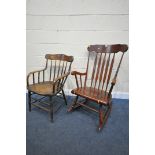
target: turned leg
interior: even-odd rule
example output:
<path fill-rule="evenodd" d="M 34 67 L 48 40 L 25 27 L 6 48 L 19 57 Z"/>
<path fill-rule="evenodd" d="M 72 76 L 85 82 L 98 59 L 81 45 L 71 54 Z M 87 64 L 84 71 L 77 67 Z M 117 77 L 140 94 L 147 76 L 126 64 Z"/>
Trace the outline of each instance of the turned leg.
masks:
<path fill-rule="evenodd" d="M 50 121 L 53 122 L 53 109 L 52 96 L 48 97 L 50 98 L 50 110 L 49 115 L 50 113 Z"/>
<path fill-rule="evenodd" d="M 104 124 L 106 122 L 109 115 L 111 111 L 112 107 L 112 104 L 111 101 L 107 107 L 107 110 L 105 114 L 104 120 Z"/>
<path fill-rule="evenodd" d="M 62 94 L 64 98 L 65 102 L 66 106 L 67 105 L 67 101 L 63 88 L 62 90 Z"/>
<path fill-rule="evenodd" d="M 111 113 L 112 105 L 112 101 L 109 102 L 109 108 Z"/>
<path fill-rule="evenodd" d="M 102 129 L 103 123 L 103 116 L 102 105 L 100 103 L 99 108 L 99 129 L 98 127 L 99 131 Z"/>
<path fill-rule="evenodd" d="M 112 104 L 110 103 L 109 103 L 106 108 L 106 110 L 103 115 L 102 105 L 99 106 L 99 129 L 98 127 L 99 131 L 100 131 L 105 123 L 106 123 L 108 117 L 111 111 Z"/>
<path fill-rule="evenodd" d="M 76 96 L 73 102 L 73 104 L 69 107 L 68 112 L 72 111 L 75 107 L 77 103 L 78 97 L 79 96 Z"/>
<path fill-rule="evenodd" d="M 31 113 L 31 93 L 32 92 L 28 91 L 28 100 L 29 110 Z"/>

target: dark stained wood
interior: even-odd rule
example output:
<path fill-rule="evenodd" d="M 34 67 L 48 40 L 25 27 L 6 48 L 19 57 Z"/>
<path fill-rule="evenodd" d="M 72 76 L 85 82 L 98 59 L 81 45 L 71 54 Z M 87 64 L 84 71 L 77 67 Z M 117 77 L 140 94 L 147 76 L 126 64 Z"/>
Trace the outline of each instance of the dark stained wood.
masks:
<path fill-rule="evenodd" d="M 103 75 L 104 68 L 106 59 L 106 54 L 105 52 L 104 56 L 101 69 L 99 81 L 98 90 L 99 90 L 102 79 Z"/>
<path fill-rule="evenodd" d="M 89 64 L 90 52 L 89 52 L 87 64 L 86 73 L 84 85 L 85 88 L 86 86 L 87 76 Z"/>
<path fill-rule="evenodd" d="M 78 88 L 74 89 L 71 91 L 73 94 L 77 94 L 82 97 L 84 97 L 93 101 L 97 102 L 97 104 L 106 104 L 104 105 L 108 104 L 108 92 L 105 93 L 101 90 L 97 91 L 99 90 L 95 88 L 95 92 L 93 86 L 92 88 L 90 87 L 84 87 L 86 88 L 82 87 L 84 88 Z M 92 93 L 90 95 L 90 91 L 94 93 Z M 102 94 L 104 95 L 101 95 Z"/>
<path fill-rule="evenodd" d="M 63 88 L 62 90 L 62 94 L 64 98 L 65 102 L 66 106 L 67 105 L 67 101 Z"/>
<path fill-rule="evenodd" d="M 49 111 L 50 117 L 51 122 L 53 122 L 53 108 L 52 97 L 57 95 L 61 93 L 61 94 L 64 99 L 66 106 L 67 104 L 67 102 L 64 91 L 63 90 L 64 85 L 67 78 L 70 73 L 71 67 L 71 65 L 73 61 L 73 57 L 62 54 L 46 54 L 45 56 L 46 60 L 46 64 L 44 68 L 44 69 L 31 72 L 27 75 L 27 81 L 28 97 L 29 111 L 31 111 L 31 104 L 38 107 L 48 111 Z M 30 101 L 32 100 L 30 99 L 36 94 L 43 96 L 49 97 L 50 102 L 49 106 L 50 105 L 48 110 L 45 107 L 38 104 L 39 103 L 45 104 L 45 101 L 41 101 L 40 99 L 36 99 L 35 103 Z M 61 62 L 63 61 L 63 66 L 61 66 Z M 50 74 L 48 75 L 48 66 Z M 34 80 L 38 78 L 38 80 Z M 49 67 L 48 65 L 49 62 Z M 68 66 L 67 64 L 68 62 Z"/>
<path fill-rule="evenodd" d="M 56 59 L 55 61 L 54 71 L 53 82 L 55 80 L 56 68 Z"/>
<path fill-rule="evenodd" d="M 43 70 L 43 83 L 45 80 L 44 81 L 45 78 L 45 70 Z"/>
<path fill-rule="evenodd" d="M 67 61 L 64 69 L 64 75 L 66 73 L 67 63 Z"/>
<path fill-rule="evenodd" d="M 104 91 L 107 91 L 108 86 L 110 79 L 113 67 L 115 57 L 115 53 L 114 53 L 111 63 L 108 76 L 107 81 L 106 90 Z"/>
<path fill-rule="evenodd" d="M 40 70 L 38 73 L 38 83 L 40 83 Z"/>
<path fill-rule="evenodd" d="M 82 76 L 86 76 L 86 72 L 84 73 L 79 72 L 75 71 L 73 71 L 72 70 L 71 75 L 74 75 L 75 76 L 77 88 L 79 88 L 79 84 L 78 80 L 77 75 L 81 76 L 81 79 L 82 77 Z M 82 79 L 81 80 L 81 85 L 82 83 Z"/>
<path fill-rule="evenodd" d="M 94 63 L 92 75 L 91 80 L 91 86 L 92 88 L 92 84 L 94 79 L 96 69 L 97 59 L 97 53 L 95 59 Z"/>
<path fill-rule="evenodd" d="M 120 60 L 119 65 L 118 65 L 116 73 L 114 78 L 116 79 L 119 71 L 120 67 L 124 54 L 125 53 L 123 53 Z"/>
<path fill-rule="evenodd" d="M 63 61 L 63 65 L 61 71 L 61 76 L 63 74 L 64 64 L 65 61 Z"/>
<path fill-rule="evenodd" d="M 87 46 L 89 47 L 87 48 L 89 52 L 91 52 L 95 51 L 97 53 L 105 52 L 106 50 L 106 49 L 105 45 L 89 45 L 91 46 Z"/>
<path fill-rule="evenodd" d="M 31 93 L 32 92 L 28 91 L 28 101 L 29 107 L 29 111 L 31 111 Z"/>
<path fill-rule="evenodd" d="M 33 84 L 35 84 L 35 80 L 34 73 L 33 74 Z"/>
<path fill-rule="evenodd" d="M 82 89 L 82 76 L 80 74 L 80 83 Z"/>
<path fill-rule="evenodd" d="M 56 85 L 57 81 L 61 80 L 63 84 L 64 80 L 65 79 L 66 79 L 70 73 L 69 71 L 68 73 L 64 74 L 63 75 L 56 78 L 54 82 Z"/>
<path fill-rule="evenodd" d="M 46 54 L 45 57 L 46 59 L 55 60 L 60 60 L 69 62 L 73 62 L 73 56 L 69 56 L 62 54 Z"/>
<path fill-rule="evenodd" d="M 102 105 L 99 106 L 99 128 L 98 126 L 99 132 L 101 130 L 103 126 L 106 122 L 111 111 L 111 102 L 109 102 L 109 106 L 108 104 L 106 108 L 103 112 Z"/>
<path fill-rule="evenodd" d="M 96 75 L 94 88 L 95 89 L 97 81 L 98 81 L 98 77 L 100 69 L 101 62 L 102 54 L 103 53 L 101 53 L 98 63 L 98 65 Z"/>
<path fill-rule="evenodd" d="M 86 105 L 84 101 L 84 103 L 81 102 L 77 103 L 81 106 L 85 107 L 97 113 L 98 111 L 95 109 L 91 107 Z"/>
<path fill-rule="evenodd" d="M 52 123 L 53 121 L 53 109 L 52 96 L 48 97 L 50 98 L 50 119 Z"/>
<path fill-rule="evenodd" d="M 32 105 L 39 108 L 44 110 L 48 112 L 51 111 L 47 108 L 45 108 L 45 107 L 40 105 L 36 103 L 32 103 Z"/>
<path fill-rule="evenodd" d="M 31 72 L 27 75 L 27 87 L 29 84 L 29 80 L 31 75 L 33 75 L 33 73 L 43 72 L 43 71 L 47 69 L 47 66 L 44 67 L 46 68 L 39 70 L 38 70 Z M 40 78 L 40 77 L 39 76 L 39 78 Z"/>
<path fill-rule="evenodd" d="M 116 44 L 112 45 L 91 45 L 88 47 L 88 51 L 91 52 L 95 51 L 95 52 L 99 53 L 103 52 L 104 53 L 113 53 L 122 52 L 126 52 L 128 50 L 128 46 L 124 44 Z"/>
<path fill-rule="evenodd" d="M 111 93 L 112 93 L 113 88 L 116 83 L 117 76 L 120 68 L 124 53 L 128 50 L 128 46 L 124 44 L 115 44 L 111 45 L 91 45 L 87 48 L 89 52 L 86 70 L 86 72 L 82 73 L 73 70 L 71 74 L 75 76 L 77 88 L 73 89 L 71 92 L 76 95 L 76 98 L 72 105 L 69 107 L 68 111 L 73 111 L 71 110 L 78 108 L 76 107 L 82 106 L 94 111 L 97 111 L 99 114 L 99 124 L 98 129 L 101 130 L 109 115 L 111 110 L 112 104 L 111 106 L 112 97 Z M 97 110 L 89 105 L 86 105 L 86 102 L 78 102 L 78 97 L 86 98 L 84 99 L 93 101 L 98 104 L 99 108 Z M 115 60 L 115 57 L 118 52 L 122 52 L 122 57 L 121 55 L 120 60 L 115 73 L 113 75 L 112 73 Z M 91 62 L 90 64 L 89 60 L 92 55 L 95 55 L 92 53 L 96 53 L 93 63 Z M 93 64 L 92 72 L 88 73 L 89 69 L 87 68 Z M 88 82 L 88 75 L 90 75 L 91 73 L 90 81 L 91 79 L 90 84 L 86 82 Z M 84 84 L 82 82 L 82 76 L 84 76 L 85 77 Z M 110 88 L 109 89 L 109 84 L 111 80 L 111 84 Z M 111 79 L 111 75 L 115 76 Z"/>
<path fill-rule="evenodd" d="M 99 108 L 99 113 L 98 111 L 99 115 L 99 131 L 102 127 L 103 121 L 103 114 L 102 109 L 102 105 L 100 103 Z"/>
<path fill-rule="evenodd" d="M 128 50 L 128 46 L 124 44 L 120 45 L 122 44 L 117 44 L 115 45 L 108 45 L 107 48 L 107 52 L 113 53 L 122 52 L 124 53 L 125 52 Z"/>
<path fill-rule="evenodd" d="M 77 101 L 78 101 L 79 96 L 77 95 L 74 100 L 72 105 L 71 105 L 67 111 L 70 112 L 75 108 L 77 108 L 81 106 L 82 105 L 79 105 Z M 84 103 L 85 103 L 85 101 L 81 102 Z"/>
<path fill-rule="evenodd" d="M 50 70 L 50 74 L 49 81 L 51 81 L 52 68 L 52 62 L 51 60 Z"/>
<path fill-rule="evenodd" d="M 84 73 L 79 72 L 75 71 L 73 71 L 72 70 L 71 75 L 85 75 L 86 77 L 86 72 Z"/>
<path fill-rule="evenodd" d="M 61 60 L 59 60 L 59 64 L 58 68 L 57 77 L 59 76 L 60 68 Z"/>
<path fill-rule="evenodd" d="M 110 54 L 109 54 L 106 64 L 105 72 L 103 78 L 102 91 L 104 86 L 104 85 L 107 75 L 109 64 L 110 58 Z"/>
<path fill-rule="evenodd" d="M 79 88 L 79 85 L 76 73 L 75 76 L 77 88 Z"/>

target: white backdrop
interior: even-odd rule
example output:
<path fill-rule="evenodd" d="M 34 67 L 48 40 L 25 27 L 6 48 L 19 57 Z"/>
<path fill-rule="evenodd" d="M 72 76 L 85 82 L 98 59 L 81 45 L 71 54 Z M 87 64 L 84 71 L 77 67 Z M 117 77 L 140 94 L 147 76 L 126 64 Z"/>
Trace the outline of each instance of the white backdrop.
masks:
<path fill-rule="evenodd" d="M 74 61 L 72 66 L 72 70 L 77 70 L 81 71 L 85 70 L 86 66 L 87 54 L 87 46 L 91 44 L 107 44 L 124 43 L 128 44 L 128 16 L 129 18 L 128 9 L 128 0 L 62 0 L 27 0 L 27 17 L 26 27 L 27 37 L 26 49 L 27 57 L 27 73 L 29 72 L 43 67 L 45 61 L 44 56 L 47 53 L 63 53 L 74 56 Z M 117 84 L 114 90 L 116 97 L 120 97 L 120 95 L 124 95 L 125 99 L 128 95 L 129 76 L 128 69 L 128 53 L 126 53 L 119 74 Z M 70 76 L 66 84 L 65 89 L 68 94 L 71 89 L 75 87 L 75 82 L 74 78 Z M 68 81 L 72 81 L 69 83 Z"/>

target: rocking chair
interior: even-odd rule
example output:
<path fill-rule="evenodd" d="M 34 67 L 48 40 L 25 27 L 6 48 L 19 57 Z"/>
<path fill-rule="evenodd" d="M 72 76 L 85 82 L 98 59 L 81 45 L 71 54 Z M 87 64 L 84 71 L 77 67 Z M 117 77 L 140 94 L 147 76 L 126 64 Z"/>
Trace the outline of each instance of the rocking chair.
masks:
<path fill-rule="evenodd" d="M 61 96 L 56 94 L 61 94 L 63 97 L 65 101 L 65 102 L 67 106 L 67 102 L 63 88 L 67 78 L 70 73 L 71 67 L 71 65 L 73 61 L 73 57 L 62 54 L 47 54 L 45 55 L 46 61 L 46 65 L 44 69 L 32 72 L 29 73 L 27 77 L 28 100 L 29 107 L 29 111 L 31 111 L 31 105 L 38 107 L 49 112 L 51 122 L 53 122 L 53 107 L 52 98 L 57 95 L 58 96 L 60 97 Z M 34 97 L 32 96 L 36 96 L 36 94 L 40 96 L 42 97 L 40 98 Z M 45 102 L 45 98 L 48 98 L 48 101 L 51 101 L 49 102 Z M 33 102 L 31 101 L 32 99 L 33 101 Z"/>
<path fill-rule="evenodd" d="M 75 76 L 77 88 L 72 90 L 71 93 L 76 95 L 75 99 L 72 105 L 69 107 L 68 112 L 69 112 L 81 106 L 82 106 L 91 110 L 98 113 L 99 115 L 99 123 L 98 130 L 101 130 L 106 121 L 111 110 L 112 104 L 112 92 L 113 88 L 116 83 L 116 81 L 118 73 L 124 54 L 128 49 L 128 46 L 124 44 L 116 44 L 112 45 L 90 45 L 88 48 L 89 53 L 88 58 L 87 64 L 86 71 L 85 73 L 78 72 L 76 71 L 72 71 L 71 74 Z M 92 101 L 98 105 L 97 108 L 89 104 L 86 104 L 88 100 Z M 85 99 L 84 101 L 78 101 L 79 96 Z M 114 62 L 116 55 L 119 56 L 116 61 L 116 65 Z M 113 67 L 116 66 L 116 68 L 115 73 Z M 111 75 L 113 75 L 113 79 L 112 80 Z M 111 85 L 109 86 L 110 81 L 111 81 Z M 122 52 L 122 54 L 120 53 L 118 52 Z"/>

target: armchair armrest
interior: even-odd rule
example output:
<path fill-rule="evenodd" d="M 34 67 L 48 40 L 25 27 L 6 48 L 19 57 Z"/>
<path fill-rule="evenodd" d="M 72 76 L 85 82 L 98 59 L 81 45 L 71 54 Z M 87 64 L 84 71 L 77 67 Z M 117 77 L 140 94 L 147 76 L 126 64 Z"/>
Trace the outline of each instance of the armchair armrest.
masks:
<path fill-rule="evenodd" d="M 63 79 L 69 75 L 69 71 L 68 73 L 64 74 L 63 75 L 59 77 L 54 80 L 54 83 L 58 82 L 58 81 Z"/>
<path fill-rule="evenodd" d="M 29 85 L 29 79 L 30 75 L 33 75 L 34 76 L 35 72 L 36 73 L 40 74 L 38 73 L 46 70 L 46 67 L 43 69 L 30 72 L 27 76 L 27 88 Z M 34 77 L 33 77 L 33 78 L 34 78 Z"/>
<path fill-rule="evenodd" d="M 63 88 L 64 84 L 68 76 L 70 74 L 70 72 L 67 72 L 66 74 L 64 74 L 61 76 L 57 78 L 54 80 L 54 84 L 53 84 L 53 91 L 55 93 L 55 87 L 57 92 L 58 91 L 61 90 Z M 57 84 L 57 87 L 56 84 Z M 56 87 L 55 86 L 56 86 Z"/>
<path fill-rule="evenodd" d="M 73 71 L 72 70 L 71 75 L 86 75 L 87 73 L 86 72 L 82 73 L 77 71 Z"/>
<path fill-rule="evenodd" d="M 38 72 L 44 71 L 46 68 L 43 69 L 34 71 L 33 71 L 28 74 L 28 76 L 31 74 Z"/>

